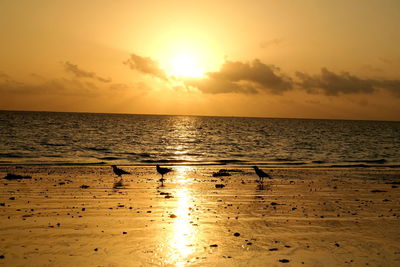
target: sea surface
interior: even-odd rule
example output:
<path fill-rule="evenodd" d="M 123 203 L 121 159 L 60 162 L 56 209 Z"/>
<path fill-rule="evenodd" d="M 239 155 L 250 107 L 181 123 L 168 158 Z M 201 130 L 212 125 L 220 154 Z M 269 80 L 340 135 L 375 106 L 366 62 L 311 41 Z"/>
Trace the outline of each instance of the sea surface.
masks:
<path fill-rule="evenodd" d="M 17 164 L 84 165 L 108 165 L 112 164 L 123 165 L 153 165 L 157 164 L 168 165 L 258 165 L 274 167 L 290 166 L 295 167 L 367 167 L 371 166 L 400 167 L 400 122 L 333 120 L 263 118 L 148 115 L 105 114 L 39 112 L 0 111 L 0 165 Z"/>

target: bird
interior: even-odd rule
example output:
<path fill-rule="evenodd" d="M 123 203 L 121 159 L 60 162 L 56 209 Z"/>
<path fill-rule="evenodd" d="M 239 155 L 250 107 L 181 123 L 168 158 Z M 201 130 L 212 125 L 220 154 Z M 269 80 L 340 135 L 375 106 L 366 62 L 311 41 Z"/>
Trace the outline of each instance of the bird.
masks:
<path fill-rule="evenodd" d="M 115 165 L 111 165 L 111 166 L 113 169 L 113 171 L 117 176 L 122 178 L 122 175 L 125 174 L 131 174 L 131 173 L 126 171 L 119 168 Z"/>
<path fill-rule="evenodd" d="M 170 168 L 163 168 L 158 165 L 156 167 L 157 172 L 162 175 L 162 177 L 159 181 L 161 181 L 163 187 L 163 182 L 166 180 L 163 177 L 166 174 L 172 171 L 172 169 Z"/>
<path fill-rule="evenodd" d="M 256 173 L 259 177 L 260 178 L 260 182 L 263 183 L 264 178 L 266 177 L 270 179 L 272 179 L 272 178 L 269 174 L 264 172 L 264 171 L 260 169 L 256 166 L 253 166 L 254 169 Z"/>

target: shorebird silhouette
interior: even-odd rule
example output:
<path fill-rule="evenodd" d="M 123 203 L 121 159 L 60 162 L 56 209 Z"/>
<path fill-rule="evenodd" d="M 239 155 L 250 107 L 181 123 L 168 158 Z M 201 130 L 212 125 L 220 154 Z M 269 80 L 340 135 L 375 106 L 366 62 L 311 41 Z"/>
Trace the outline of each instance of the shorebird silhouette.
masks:
<path fill-rule="evenodd" d="M 272 177 L 268 174 L 264 172 L 264 171 L 260 169 L 256 166 L 253 166 L 254 169 L 256 173 L 259 177 L 261 183 L 263 183 L 264 178 L 266 177 L 270 179 L 272 179 Z"/>
<path fill-rule="evenodd" d="M 122 178 L 122 175 L 125 174 L 130 174 L 132 173 L 123 170 L 119 168 L 115 165 L 111 165 L 112 169 L 113 167 L 113 171 L 118 177 Z"/>
<path fill-rule="evenodd" d="M 162 183 L 162 187 L 163 186 L 163 182 L 166 180 L 163 177 L 166 174 L 172 171 L 172 169 L 170 168 L 163 168 L 158 165 L 156 167 L 157 172 L 162 175 L 162 177 L 159 181 Z"/>

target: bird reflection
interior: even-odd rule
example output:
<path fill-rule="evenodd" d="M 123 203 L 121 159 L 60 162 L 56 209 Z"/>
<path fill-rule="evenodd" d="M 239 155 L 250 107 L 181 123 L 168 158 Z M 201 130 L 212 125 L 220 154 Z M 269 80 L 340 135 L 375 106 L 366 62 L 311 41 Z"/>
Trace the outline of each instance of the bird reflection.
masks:
<path fill-rule="evenodd" d="M 266 190 L 267 188 L 267 186 L 262 183 L 261 183 L 257 185 L 257 189 L 260 190 Z"/>
<path fill-rule="evenodd" d="M 120 189 L 124 187 L 124 184 L 122 179 L 116 182 L 114 182 L 113 187 L 113 189 Z"/>

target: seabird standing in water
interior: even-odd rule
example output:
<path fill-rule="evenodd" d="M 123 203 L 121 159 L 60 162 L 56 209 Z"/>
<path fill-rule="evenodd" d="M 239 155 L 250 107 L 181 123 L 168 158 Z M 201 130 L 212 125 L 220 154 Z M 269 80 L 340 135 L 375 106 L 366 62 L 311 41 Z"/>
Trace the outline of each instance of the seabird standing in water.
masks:
<path fill-rule="evenodd" d="M 256 166 L 253 166 L 254 169 L 256 173 L 259 176 L 260 180 L 259 180 L 262 184 L 265 177 L 266 177 L 270 179 L 272 179 L 272 177 L 268 174 L 264 172 L 264 171 L 260 169 Z"/>
<path fill-rule="evenodd" d="M 122 178 L 122 175 L 125 174 L 131 174 L 131 173 L 126 171 L 119 168 L 115 165 L 111 165 L 112 169 L 113 167 L 113 171 L 118 177 Z"/>
<path fill-rule="evenodd" d="M 166 180 L 163 178 L 163 174 L 164 175 L 172 171 L 172 169 L 170 168 L 163 168 L 158 165 L 156 167 L 157 172 L 162 175 L 162 178 L 159 180 L 162 184 L 163 187 L 163 182 Z"/>

